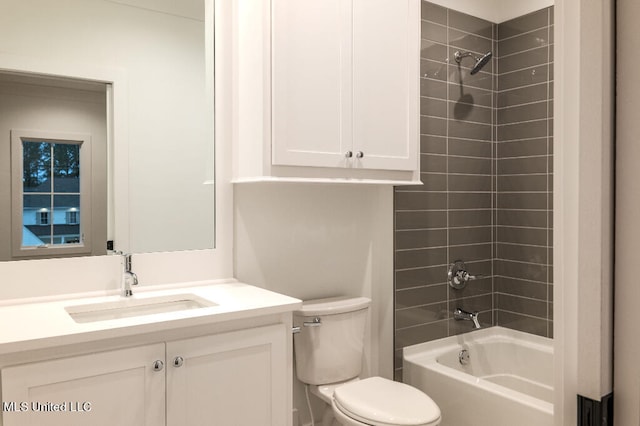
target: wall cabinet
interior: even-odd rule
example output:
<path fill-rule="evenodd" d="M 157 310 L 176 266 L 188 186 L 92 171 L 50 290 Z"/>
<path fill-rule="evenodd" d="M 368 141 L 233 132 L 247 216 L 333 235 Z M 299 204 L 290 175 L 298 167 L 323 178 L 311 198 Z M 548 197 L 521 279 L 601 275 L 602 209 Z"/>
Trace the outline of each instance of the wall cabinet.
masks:
<path fill-rule="evenodd" d="M 130 348 L 9 367 L 2 369 L 3 425 L 77 425 L 108 426 L 117 425 L 182 426 L 219 424 L 240 426 L 267 425 L 277 426 L 290 424 L 287 399 L 288 385 L 287 328 L 284 323 Z M 53 404 L 64 407 L 64 411 L 53 411 Z"/>
<path fill-rule="evenodd" d="M 252 0 L 228 0 L 220 9 L 219 42 L 231 47 L 220 49 L 216 77 L 227 78 L 232 88 L 228 93 L 234 162 L 234 177 L 236 181 L 260 180 L 264 178 L 300 179 L 329 178 L 408 182 L 419 180 L 419 102 L 420 0 L 328 0 L 320 2 L 309 0 L 272 0 L 268 2 Z"/>

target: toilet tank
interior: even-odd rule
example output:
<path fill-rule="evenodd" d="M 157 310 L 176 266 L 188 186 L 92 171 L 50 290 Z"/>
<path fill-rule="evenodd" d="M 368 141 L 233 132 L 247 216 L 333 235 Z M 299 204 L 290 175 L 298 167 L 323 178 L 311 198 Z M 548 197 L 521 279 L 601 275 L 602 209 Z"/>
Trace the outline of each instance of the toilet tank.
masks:
<path fill-rule="evenodd" d="M 363 297 L 334 297 L 334 298 L 310 300 L 304 302 L 301 309 L 293 313 L 294 326 L 300 327 L 300 333 L 294 334 L 294 345 L 296 370 L 298 379 L 304 383 L 317 385 L 344 381 L 358 376 L 361 372 L 364 343 L 364 333 L 370 299 Z"/>

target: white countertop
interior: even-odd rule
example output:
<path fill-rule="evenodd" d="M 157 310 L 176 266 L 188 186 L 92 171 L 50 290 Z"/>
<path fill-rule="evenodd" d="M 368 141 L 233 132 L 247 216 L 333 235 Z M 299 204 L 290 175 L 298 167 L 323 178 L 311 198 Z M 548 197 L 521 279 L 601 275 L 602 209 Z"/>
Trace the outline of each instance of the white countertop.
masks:
<path fill-rule="evenodd" d="M 235 282 L 223 283 L 190 285 L 150 291 L 139 291 L 134 287 L 134 295 L 126 300 L 136 300 L 153 297 L 183 294 L 193 294 L 217 305 L 210 307 L 91 322 L 76 323 L 64 308 L 72 306 L 119 301 L 125 299 L 121 296 L 113 296 L 78 298 L 37 303 L 27 303 L 0 307 L 0 355 L 22 351 L 49 348 L 55 346 L 88 342 L 103 339 L 129 336 L 144 333 L 250 318 L 259 316 L 289 312 L 302 307 L 300 300 L 246 284 Z"/>

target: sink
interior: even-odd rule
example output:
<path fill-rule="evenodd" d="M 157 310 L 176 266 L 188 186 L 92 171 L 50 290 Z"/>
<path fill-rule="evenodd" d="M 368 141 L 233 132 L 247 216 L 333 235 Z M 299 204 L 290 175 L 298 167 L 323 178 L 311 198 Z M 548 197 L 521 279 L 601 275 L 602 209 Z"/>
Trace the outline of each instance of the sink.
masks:
<path fill-rule="evenodd" d="M 72 318 L 77 323 L 84 323 L 133 317 L 197 309 L 218 306 L 217 304 L 198 296 L 191 294 L 179 294 L 175 295 L 141 298 L 128 298 L 112 302 L 97 303 L 91 304 L 67 306 L 65 310 Z"/>

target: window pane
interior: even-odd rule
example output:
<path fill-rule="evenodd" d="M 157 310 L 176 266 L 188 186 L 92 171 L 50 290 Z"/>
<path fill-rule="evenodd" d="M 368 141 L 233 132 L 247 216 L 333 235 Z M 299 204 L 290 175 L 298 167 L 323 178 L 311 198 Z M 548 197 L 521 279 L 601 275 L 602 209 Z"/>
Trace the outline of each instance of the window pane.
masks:
<path fill-rule="evenodd" d="M 51 223 L 53 219 L 51 200 L 51 195 L 23 194 L 23 246 L 39 246 L 45 244 L 51 244 Z"/>
<path fill-rule="evenodd" d="M 34 141 L 23 141 L 23 192 L 51 192 L 51 182 L 50 178 L 51 172 L 51 144 L 46 142 Z"/>
<path fill-rule="evenodd" d="M 54 194 L 53 200 L 54 212 L 54 228 L 53 236 L 55 244 L 72 244 L 81 242 L 80 227 L 80 195 L 62 195 Z"/>
<path fill-rule="evenodd" d="M 80 156 L 80 145 L 74 144 L 53 144 L 53 151 L 54 188 L 54 192 L 73 193 L 80 193 L 80 164 L 79 160 Z"/>

